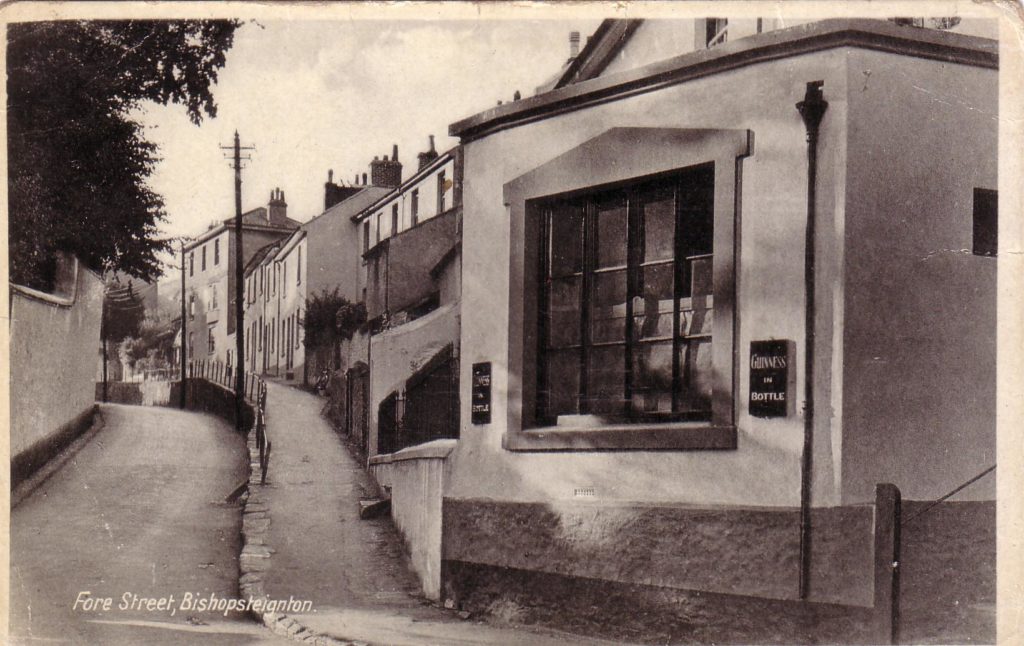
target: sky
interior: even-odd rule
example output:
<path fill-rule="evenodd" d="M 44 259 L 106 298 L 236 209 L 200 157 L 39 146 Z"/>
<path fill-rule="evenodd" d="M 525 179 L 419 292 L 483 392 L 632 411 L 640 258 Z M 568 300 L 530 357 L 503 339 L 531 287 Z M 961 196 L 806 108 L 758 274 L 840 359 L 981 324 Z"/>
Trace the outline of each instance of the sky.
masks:
<path fill-rule="evenodd" d="M 237 129 L 243 145 L 256 146 L 243 171 L 242 210 L 265 206 L 274 187 L 284 190 L 290 217 L 304 222 L 323 211 L 323 185 L 331 168 L 336 182 L 350 182 L 366 171 L 373 156 L 391 155 L 392 145 L 397 144 L 405 178 L 415 171 L 417 153 L 428 148 L 428 135 L 434 134 L 439 153 L 458 143 L 447 134 L 449 124 L 511 99 L 517 89 L 526 97 L 557 72 L 569 56 L 569 31 L 581 31 L 582 41 L 601 23 L 598 17 L 572 20 L 509 21 L 481 20 L 439 21 L 249 21 L 240 27 L 214 90 L 219 114 L 195 127 L 180 106 L 145 106 L 137 116 L 145 128 L 146 137 L 159 145 L 161 159 L 149 185 L 165 198 L 168 220 L 162 228 L 168 236 L 199 235 L 211 222 L 234 216 L 233 172 L 222 146 L 229 146 Z"/>

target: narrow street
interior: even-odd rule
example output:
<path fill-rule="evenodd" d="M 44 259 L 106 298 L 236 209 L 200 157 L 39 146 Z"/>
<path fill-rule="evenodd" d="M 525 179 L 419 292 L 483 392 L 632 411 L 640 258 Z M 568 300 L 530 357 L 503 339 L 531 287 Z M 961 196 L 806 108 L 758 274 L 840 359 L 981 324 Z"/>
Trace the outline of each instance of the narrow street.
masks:
<path fill-rule="evenodd" d="M 313 602 L 313 613 L 292 615 L 299 623 L 319 633 L 338 639 L 396 646 L 461 645 L 514 645 L 547 646 L 613 643 L 530 626 L 490 624 L 474 619 L 465 620 L 426 601 L 403 553 L 401 539 L 389 517 L 360 521 L 358 499 L 374 495 L 370 478 L 319 412 L 325 400 L 303 391 L 276 383 L 268 383 L 267 419 L 273 448 L 268 483 L 261 491 L 271 517 L 268 544 L 274 551 L 264 578 L 266 593 L 272 598 L 294 597 Z"/>
<path fill-rule="evenodd" d="M 247 457 L 244 443 L 226 423 L 212 416 L 154 407 L 102 405 L 105 427 L 55 474 L 11 511 L 11 642 L 18 644 L 55 643 L 98 644 L 221 644 L 228 645 L 286 643 L 240 613 L 202 612 L 184 610 L 186 596 L 232 598 L 236 597 L 240 515 L 237 503 L 224 503 L 225 497 L 245 478 Z M 164 599 L 169 608 L 132 607 L 134 598 Z M 111 598 L 109 611 L 97 606 L 86 611 L 87 599 L 93 603 Z"/>

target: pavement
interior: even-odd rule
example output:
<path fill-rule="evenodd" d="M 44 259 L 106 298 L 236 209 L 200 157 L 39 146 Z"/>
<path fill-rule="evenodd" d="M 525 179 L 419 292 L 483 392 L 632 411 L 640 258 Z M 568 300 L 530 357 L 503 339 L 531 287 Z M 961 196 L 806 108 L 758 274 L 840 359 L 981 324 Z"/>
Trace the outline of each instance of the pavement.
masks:
<path fill-rule="evenodd" d="M 272 382 L 268 384 L 267 421 L 272 448 L 267 485 L 250 485 L 251 493 L 259 502 L 261 516 L 265 507 L 270 523 L 264 534 L 266 547 L 271 549 L 268 566 L 261 573 L 263 590 L 269 598 L 308 600 L 313 603 L 310 613 L 288 613 L 289 618 L 308 630 L 338 641 L 402 646 L 451 645 L 518 645 L 545 646 L 612 643 L 535 627 L 489 623 L 479 619 L 465 619 L 426 600 L 404 554 L 401 539 L 389 518 L 359 520 L 359 499 L 373 497 L 376 492 L 366 471 L 354 458 L 319 412 L 326 400 L 301 390 Z"/>
<path fill-rule="evenodd" d="M 16 644 L 68 643 L 83 644 L 196 644 L 233 645 L 290 643 L 251 621 L 244 613 L 189 610 L 183 602 L 187 596 L 233 600 L 237 596 L 240 515 L 237 503 L 225 503 L 225 497 L 246 478 L 247 446 L 228 424 L 213 416 L 164 408 L 102 404 L 103 427 L 11 510 L 10 642 Z M 131 604 L 135 598 L 165 600 L 166 608 Z M 111 599 L 110 609 L 103 609 L 100 599 Z M 86 611 L 85 597 L 98 606 Z"/>

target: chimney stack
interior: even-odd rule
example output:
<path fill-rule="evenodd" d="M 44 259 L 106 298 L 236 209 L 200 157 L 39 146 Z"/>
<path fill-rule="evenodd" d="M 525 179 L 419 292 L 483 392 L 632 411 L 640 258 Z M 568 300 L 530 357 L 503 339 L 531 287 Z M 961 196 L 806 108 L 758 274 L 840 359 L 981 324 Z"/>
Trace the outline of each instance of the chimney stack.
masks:
<path fill-rule="evenodd" d="M 421 170 L 431 163 L 435 159 L 439 156 L 435 149 L 434 135 L 429 135 L 429 150 L 427 151 L 418 153 L 417 157 L 418 161 L 418 170 Z"/>
<path fill-rule="evenodd" d="M 386 154 L 381 161 L 375 156 L 370 165 L 371 185 L 376 186 L 390 188 L 396 188 L 401 184 L 402 174 L 402 165 L 397 158 L 397 144 L 393 148 L 394 159 L 389 159 Z"/>
<path fill-rule="evenodd" d="M 570 52 L 570 60 L 574 59 L 578 56 L 580 47 L 580 33 L 577 31 L 572 31 L 569 36 Z"/>
<path fill-rule="evenodd" d="M 282 226 L 287 224 L 287 206 L 284 193 L 280 188 L 275 188 L 271 193 L 271 198 L 268 204 L 268 221 L 271 226 Z"/>
<path fill-rule="evenodd" d="M 328 170 L 328 180 L 325 184 L 324 189 L 324 210 L 326 210 L 359 192 L 361 189 L 355 186 L 344 186 L 333 183 L 333 170 Z M 358 173 L 355 180 L 358 184 Z"/>

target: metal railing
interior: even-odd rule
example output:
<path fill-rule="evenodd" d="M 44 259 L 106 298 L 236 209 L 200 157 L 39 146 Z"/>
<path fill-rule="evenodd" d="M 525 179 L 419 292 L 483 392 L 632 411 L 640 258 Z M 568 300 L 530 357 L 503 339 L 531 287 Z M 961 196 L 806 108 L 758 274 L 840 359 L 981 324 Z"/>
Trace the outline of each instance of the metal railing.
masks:
<path fill-rule="evenodd" d="M 901 526 L 906 526 L 910 524 L 918 518 L 926 514 L 940 504 L 997 469 L 997 465 L 992 465 L 953 489 L 949 492 L 941 497 L 930 502 L 916 513 L 901 521 Z"/>
<path fill-rule="evenodd" d="M 272 445 L 268 435 L 265 415 L 267 394 L 266 385 L 262 379 L 255 375 L 250 375 L 256 384 L 256 398 L 254 404 L 254 426 L 255 438 L 259 454 L 259 459 L 261 474 L 261 484 L 266 484 L 267 474 Z"/>
<path fill-rule="evenodd" d="M 269 437 L 266 420 L 267 400 L 267 384 L 259 375 L 250 372 L 243 375 L 243 397 L 253 406 L 253 425 L 252 429 L 259 452 L 259 462 L 261 473 L 261 485 L 266 482 L 272 443 Z M 234 379 L 233 367 L 218 361 L 195 360 L 190 363 L 188 375 L 190 379 L 204 379 L 234 392 L 236 385 Z"/>

